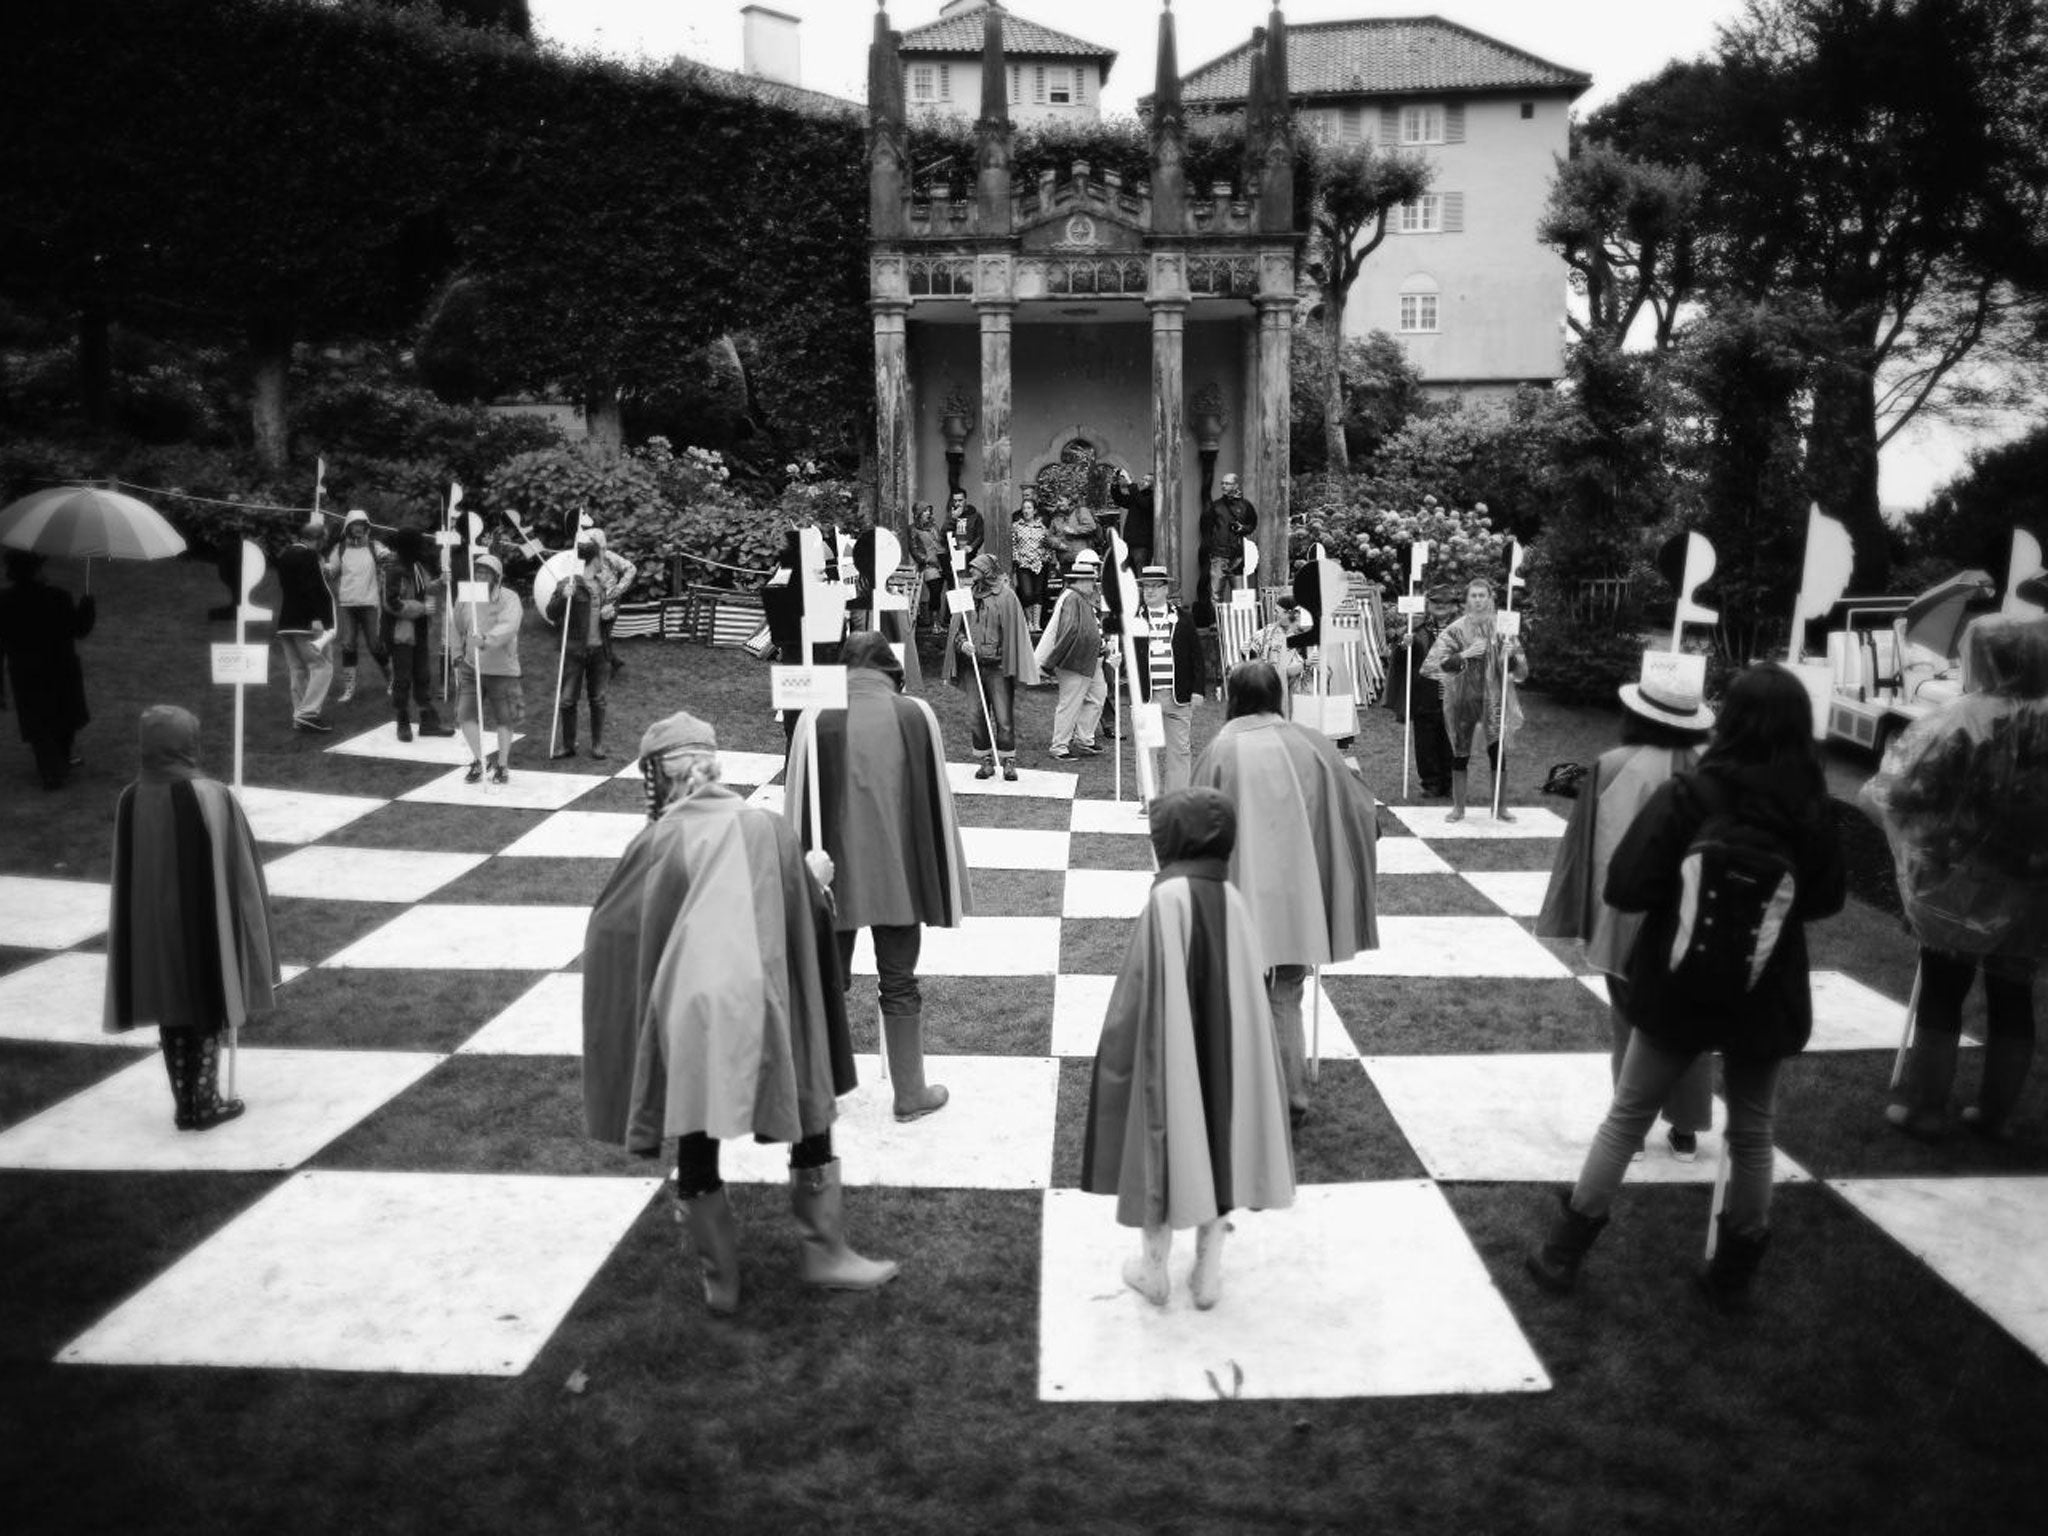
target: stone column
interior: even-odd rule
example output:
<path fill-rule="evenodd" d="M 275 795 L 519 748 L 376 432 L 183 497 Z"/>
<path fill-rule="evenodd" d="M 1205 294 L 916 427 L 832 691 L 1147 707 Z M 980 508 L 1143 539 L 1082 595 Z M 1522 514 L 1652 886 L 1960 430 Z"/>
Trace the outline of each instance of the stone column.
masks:
<path fill-rule="evenodd" d="M 1271 248 L 1260 252 L 1260 285 L 1258 293 L 1257 398 L 1247 415 L 1257 420 L 1256 488 L 1251 494 L 1259 516 L 1257 539 L 1260 555 L 1261 584 L 1282 585 L 1288 583 L 1288 540 L 1291 413 L 1290 377 L 1293 312 L 1296 305 L 1293 250 Z"/>
<path fill-rule="evenodd" d="M 1175 592 L 1183 602 L 1191 602 L 1197 589 L 1193 560 L 1198 540 L 1198 527 L 1190 518 L 1184 481 L 1185 393 L 1185 321 L 1189 300 L 1184 257 L 1177 249 L 1152 252 L 1147 306 L 1151 316 L 1152 391 L 1154 438 L 1154 562 L 1166 567 Z"/>
<path fill-rule="evenodd" d="M 1008 569 L 1010 556 L 1010 517 L 1012 509 L 1012 322 L 1014 313 L 1013 260 L 1006 254 L 985 253 L 977 259 L 976 308 L 980 324 L 981 391 L 980 437 L 982 478 L 980 504 L 986 532 L 986 549 Z"/>
<path fill-rule="evenodd" d="M 871 262 L 871 309 L 874 329 L 877 438 L 876 477 L 877 523 L 896 531 L 907 549 L 913 452 L 907 347 L 907 317 L 910 307 L 903 261 L 899 255 L 876 255 Z"/>

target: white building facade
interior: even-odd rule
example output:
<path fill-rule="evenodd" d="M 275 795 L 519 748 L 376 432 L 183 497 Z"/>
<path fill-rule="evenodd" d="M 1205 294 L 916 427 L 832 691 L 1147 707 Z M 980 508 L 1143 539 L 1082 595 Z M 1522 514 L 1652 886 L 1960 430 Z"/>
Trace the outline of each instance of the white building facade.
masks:
<path fill-rule="evenodd" d="M 1101 93 L 1117 54 L 1114 50 L 1049 28 L 1004 10 L 1002 21 L 1008 109 L 1011 120 L 1021 126 L 1052 122 L 1090 122 L 1099 120 Z M 986 0 L 950 0 L 937 20 L 904 32 L 900 46 L 907 111 L 914 117 L 928 111 L 973 118 L 979 115 Z"/>

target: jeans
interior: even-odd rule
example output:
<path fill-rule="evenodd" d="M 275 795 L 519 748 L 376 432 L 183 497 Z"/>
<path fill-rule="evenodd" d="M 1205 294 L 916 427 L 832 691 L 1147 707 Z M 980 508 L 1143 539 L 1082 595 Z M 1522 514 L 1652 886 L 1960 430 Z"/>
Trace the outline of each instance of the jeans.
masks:
<path fill-rule="evenodd" d="M 343 606 L 338 609 L 337 637 L 335 643 L 341 649 L 341 664 L 346 667 L 355 667 L 358 662 L 359 647 L 367 649 L 382 669 L 387 661 L 380 644 L 381 611 L 375 606 Z"/>
<path fill-rule="evenodd" d="M 1276 1034 L 1280 1046 L 1290 1108 L 1306 1110 L 1309 1102 L 1306 1080 L 1306 1044 L 1303 1026 L 1303 999 L 1309 968 L 1302 965 L 1276 965 L 1267 973 L 1266 986 Z"/>
<path fill-rule="evenodd" d="M 593 729 L 607 702 L 610 666 L 602 643 L 581 647 L 571 645 L 562 660 L 562 679 L 556 702 L 557 709 L 572 716 L 577 706 L 579 693 L 586 695 L 592 712 Z"/>
<path fill-rule="evenodd" d="M 871 927 L 878 969 L 880 1011 L 891 1018 L 921 1014 L 922 998 L 916 970 L 921 950 L 922 924 Z M 841 930 L 837 933 L 843 990 L 851 985 L 852 961 L 858 930 Z"/>
<path fill-rule="evenodd" d="M 987 717 L 982 713 L 981 698 L 985 695 L 995 728 L 994 751 L 1005 757 L 1013 756 L 1015 751 L 1014 720 L 1014 701 L 1015 679 L 998 672 L 993 664 L 970 663 L 964 656 L 960 658 L 962 666 L 975 665 L 980 669 L 982 692 L 975 697 L 971 741 L 975 750 L 985 757 L 991 752 Z M 973 678 L 966 678 L 968 689 L 973 689 Z"/>
<path fill-rule="evenodd" d="M 1096 739 L 1103 710 L 1107 697 L 1107 686 L 1097 668 L 1084 674 L 1059 669 L 1056 673 L 1058 692 L 1051 746 L 1056 749 L 1066 747 L 1075 739 L 1092 744 Z"/>
<path fill-rule="evenodd" d="M 1988 1037 L 2033 1040 L 2035 1029 L 2032 992 L 2035 966 L 2031 961 L 1957 954 L 1924 948 L 1920 952 L 1921 990 L 1915 1026 L 1932 1034 L 1960 1036 L 1962 1007 L 1978 969 L 1983 967 Z"/>
<path fill-rule="evenodd" d="M 1605 1216 L 1635 1152 L 1641 1148 L 1661 1106 L 1695 1060 L 1695 1053 L 1671 1051 L 1637 1030 L 1631 1036 L 1610 1110 L 1595 1137 L 1571 1197 L 1571 1209 L 1585 1216 Z M 1726 1156 L 1731 1160 L 1725 1211 L 1727 1230 L 1741 1236 L 1759 1236 L 1767 1227 L 1772 1188 L 1774 1100 L 1780 1060 L 1730 1057 L 1722 1060 L 1727 1098 Z"/>
<path fill-rule="evenodd" d="M 1712 1127 L 1712 1055 L 1701 1052 L 1661 1104 L 1664 1119 L 1676 1130 L 1695 1133 Z M 1619 1083 L 1627 1049 L 1634 1032 L 1630 1017 L 1631 993 L 1626 979 L 1610 974 L 1605 977 L 1610 1000 L 1610 1022 L 1612 1035 L 1611 1070 L 1613 1081 Z"/>
<path fill-rule="evenodd" d="M 419 718 L 422 725 L 431 729 L 439 729 L 439 718 L 433 702 L 433 671 L 430 645 L 423 641 L 393 642 L 389 655 L 393 707 L 396 720 L 409 723 L 412 701 L 417 694 Z"/>
<path fill-rule="evenodd" d="M 286 665 L 294 720 L 301 721 L 317 718 L 324 703 L 333 675 L 334 665 L 329 649 L 316 646 L 310 633 L 294 631 L 277 635 Z"/>
<path fill-rule="evenodd" d="M 1165 745 L 1161 758 L 1158 792 L 1162 794 L 1190 786 L 1192 772 L 1191 737 L 1193 702 L 1178 703 L 1163 694 L 1154 694 L 1161 707 Z"/>

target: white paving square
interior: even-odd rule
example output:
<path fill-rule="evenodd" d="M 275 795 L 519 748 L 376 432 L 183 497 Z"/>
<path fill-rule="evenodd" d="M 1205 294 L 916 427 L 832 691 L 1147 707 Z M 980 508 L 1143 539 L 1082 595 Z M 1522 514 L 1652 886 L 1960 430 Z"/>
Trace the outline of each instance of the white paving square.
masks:
<path fill-rule="evenodd" d="M 1490 812 L 1490 785 L 1483 794 L 1475 782 L 1473 802 L 1463 821 L 1449 822 L 1449 805 L 1390 806 L 1393 814 L 1416 835 L 1433 839 L 1483 839 L 1520 840 L 1563 837 L 1567 821 L 1545 806 L 1509 805 L 1516 820 L 1509 822 L 1497 821 Z"/>
<path fill-rule="evenodd" d="M 617 859 L 638 832 L 649 824 L 644 814 L 569 810 L 550 815 L 501 851 L 502 856 L 523 857 Z"/>
<path fill-rule="evenodd" d="M 351 968 L 558 970 L 574 961 L 581 953 L 590 909 L 570 906 L 430 904 L 413 907 L 323 962 L 324 967 Z"/>
<path fill-rule="evenodd" d="M 302 848 L 265 865 L 266 883 L 271 896 L 372 902 L 415 903 L 487 861 L 487 855 L 479 854 L 322 846 Z"/>
<path fill-rule="evenodd" d="M 2039 1359 L 2048 1364 L 2048 1178 L 2012 1176 L 1914 1179 L 1840 1179 L 1828 1181 L 1849 1203 L 1931 1268 Z"/>
<path fill-rule="evenodd" d="M 458 1047 L 458 1054 L 582 1055 L 582 997 L 583 977 L 579 974 L 549 974 Z"/>
<path fill-rule="evenodd" d="M 964 852 L 971 868 L 1022 870 L 1065 870 L 1068 864 L 1070 836 L 1067 832 L 1003 829 L 963 826 L 960 830 Z"/>
<path fill-rule="evenodd" d="M 386 720 L 374 728 L 352 736 L 327 748 L 327 752 L 350 756 L 363 756 L 415 762 L 433 765 L 467 765 L 471 759 L 467 745 L 460 733 L 446 737 L 416 736 L 410 743 L 397 740 L 395 720 Z M 515 733 L 515 763 L 518 757 L 518 743 L 529 739 L 525 733 Z M 443 714 L 444 723 L 454 723 L 452 702 Z"/>
<path fill-rule="evenodd" d="M 525 1371 L 659 1187 L 658 1179 L 309 1171 L 286 1181 L 64 1349 L 57 1358 L 64 1364 L 192 1366 L 507 1376 Z"/>
<path fill-rule="evenodd" d="M 6 875 L 0 875 L 0 945 L 41 949 L 67 949 L 105 931 L 109 917 L 110 887 L 104 883 Z"/>
<path fill-rule="evenodd" d="M 1060 919 L 1051 917 L 990 917 L 967 917 L 959 928 L 925 927 L 917 972 L 922 976 L 954 975 L 959 976 L 1052 975 L 1059 971 Z M 862 929 L 855 945 L 853 972 L 859 975 L 876 975 L 871 930 Z"/>
<path fill-rule="evenodd" d="M 833 1143 L 846 1184 L 928 1188 L 1045 1189 L 1050 1180 L 1060 1064 L 1052 1058 L 1001 1056 L 926 1056 L 926 1082 L 945 1085 L 951 1097 L 945 1108 L 906 1125 L 893 1120 L 893 1087 L 880 1076 L 881 1062 L 873 1055 L 856 1055 L 859 1088 L 839 1100 L 839 1117 L 833 1127 Z M 735 1140 L 721 1144 L 721 1176 L 730 1181 L 782 1184 L 788 1180 L 788 1147 Z"/>
<path fill-rule="evenodd" d="M 1375 844 L 1375 865 L 1377 873 L 1391 875 L 1452 873 L 1451 866 L 1419 836 L 1383 836 Z"/>
<path fill-rule="evenodd" d="M 1151 871 L 1076 869 L 1068 872 L 1064 887 L 1062 915 L 1067 918 L 1101 918 L 1124 919 L 1135 918 L 1143 911 L 1155 877 Z"/>
<path fill-rule="evenodd" d="M 1573 1182 L 1612 1100 L 1611 1066 L 1607 1054 L 1568 1054 L 1366 1057 L 1365 1069 L 1432 1178 L 1456 1181 Z M 1722 1146 L 1720 1127 L 1699 1134 L 1699 1157 L 1691 1164 L 1680 1163 L 1669 1153 L 1661 1118 L 1646 1137 L 1645 1158 L 1630 1165 L 1627 1182 L 1711 1183 Z M 1807 1172 L 1781 1150 L 1775 1156 L 1777 1182 L 1805 1182 Z"/>
<path fill-rule="evenodd" d="M 1891 999 L 1837 970 L 1814 970 L 1810 977 L 1814 1029 L 1807 1050 L 1896 1050 L 1902 1037 L 1906 1012 L 1905 1003 Z M 1965 1035 L 1961 1043 L 1967 1048 L 1978 1044 Z"/>
<path fill-rule="evenodd" d="M 1548 871 L 1522 871 L 1484 872 L 1464 871 L 1463 878 L 1510 916 L 1518 918 L 1533 918 L 1540 913 L 1549 883 Z"/>
<path fill-rule="evenodd" d="M 1325 968 L 1326 974 L 1474 978 L 1501 977 L 1561 978 L 1572 973 L 1513 917 L 1389 916 L 1378 919 L 1380 947 Z"/>
<path fill-rule="evenodd" d="M 985 780 L 975 778 L 978 764 L 949 762 L 947 766 L 948 779 L 954 794 L 1021 796 L 1073 800 L 1078 780 L 1075 774 L 1020 767 L 1018 781 L 1007 782 L 998 774 Z"/>
<path fill-rule="evenodd" d="M 388 803 L 385 799 L 246 786 L 235 792 L 258 842 L 299 844 L 317 841 Z"/>
<path fill-rule="evenodd" d="M 1122 800 L 1087 799 L 1075 798 L 1072 808 L 1071 827 L 1073 832 L 1149 835 L 1149 824 L 1134 794 Z"/>
<path fill-rule="evenodd" d="M 1207 1313 L 1194 1309 L 1185 1284 L 1195 1248 L 1193 1232 L 1177 1233 L 1169 1266 L 1173 1290 L 1165 1308 L 1154 1307 L 1121 1281 L 1121 1265 L 1139 1246 L 1138 1232 L 1115 1224 L 1115 1199 L 1062 1188 L 1045 1195 L 1040 1317 L 1039 1394 L 1041 1402 L 1325 1398 L 1548 1390 L 1549 1379 L 1441 1192 L 1426 1181 L 1303 1186 L 1290 1210 L 1233 1213 L 1223 1255 L 1221 1300 Z"/>
<path fill-rule="evenodd" d="M 0 1167 L 48 1170 L 243 1171 L 292 1169 L 427 1074 L 444 1058 L 437 1054 L 338 1050 L 250 1049 L 240 1050 L 234 1093 L 249 1105 L 245 1116 L 203 1133 L 179 1132 L 173 1126 L 173 1102 L 163 1063 L 153 1054 L 0 1134 Z M 221 1091 L 227 1092 L 228 1060 L 223 1049 Z M 155 1044 L 155 1031 L 143 1031 L 141 1043 Z"/>
<path fill-rule="evenodd" d="M 0 976 L 0 1038 L 82 1045 L 135 1046 L 156 1047 L 158 1034 L 151 1027 L 120 1034 L 107 1034 L 102 1031 L 107 963 L 105 955 L 93 953 L 58 954 Z"/>
<path fill-rule="evenodd" d="M 607 782 L 607 778 L 582 774 L 556 773 L 522 768 L 516 749 L 507 783 L 500 785 L 485 780 L 475 784 L 464 783 L 467 763 L 404 794 L 401 799 L 408 802 L 462 805 L 504 809 L 559 810 Z"/>
<path fill-rule="evenodd" d="M 1112 976 L 1060 974 L 1055 980 L 1051 1050 L 1055 1056 L 1093 1058 L 1099 1045 L 1100 1033 L 1117 977 Z M 1358 1054 L 1354 1040 L 1327 989 L 1318 985 L 1317 992 L 1304 999 L 1304 1034 L 1315 1035 L 1315 1050 L 1320 1060 L 1356 1059 Z M 1319 1034 L 1313 1026 L 1312 999 L 1319 994 L 1322 1010 Z"/>
<path fill-rule="evenodd" d="M 786 796 L 784 787 L 780 784 L 772 784 L 759 787 L 746 797 L 749 804 L 759 806 L 779 814 L 785 810 Z"/>

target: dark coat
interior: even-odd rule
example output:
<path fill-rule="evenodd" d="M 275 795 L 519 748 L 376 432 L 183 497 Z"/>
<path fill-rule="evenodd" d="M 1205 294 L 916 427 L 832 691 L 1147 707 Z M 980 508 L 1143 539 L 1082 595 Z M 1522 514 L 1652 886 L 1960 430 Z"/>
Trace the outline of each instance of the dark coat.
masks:
<path fill-rule="evenodd" d="M 88 594 L 74 602 L 69 593 L 35 580 L 0 590 L 0 653 L 4 655 L 23 741 L 73 735 L 90 720 L 75 641 L 90 634 L 97 614 L 93 598 Z"/>
<path fill-rule="evenodd" d="M 335 619 L 334 599 L 326 581 L 320 553 L 308 544 L 295 542 L 279 555 L 276 565 L 280 586 L 280 603 L 275 625 L 276 633 L 308 632 L 315 619 L 327 628 L 333 627 Z"/>
<path fill-rule="evenodd" d="M 1632 1024 L 1663 1045 L 1679 1051 L 1719 1050 L 1736 1057 L 1779 1058 L 1800 1053 L 1811 1034 L 1809 964 L 1803 924 L 1839 912 L 1846 897 L 1844 865 L 1826 793 L 1800 775 L 1707 762 L 1698 772 L 1671 779 L 1650 798 L 1614 853 L 1604 891 L 1606 904 L 1622 911 L 1648 914 L 1628 963 Z M 1795 865 L 1796 896 L 1782 936 L 1738 1017 L 1694 1003 L 1671 986 L 1667 962 L 1677 929 L 1681 862 L 1698 829 L 1715 809 L 1732 808 L 1747 822 L 1773 827 L 1781 834 Z"/>

